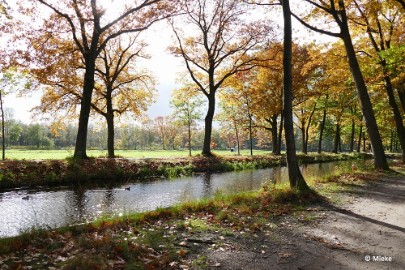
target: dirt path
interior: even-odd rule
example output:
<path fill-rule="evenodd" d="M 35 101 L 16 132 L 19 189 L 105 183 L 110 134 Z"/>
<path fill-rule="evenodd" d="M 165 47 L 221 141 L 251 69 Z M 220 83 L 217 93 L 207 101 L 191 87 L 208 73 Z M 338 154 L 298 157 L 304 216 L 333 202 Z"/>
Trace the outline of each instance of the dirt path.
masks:
<path fill-rule="evenodd" d="M 352 192 L 343 194 L 345 203 L 340 207 L 336 207 L 329 215 L 328 219 L 324 221 L 314 228 L 306 229 L 307 234 L 326 240 L 328 242 L 334 242 L 352 252 L 350 257 L 342 256 L 338 253 L 332 255 L 332 257 L 337 263 L 352 269 L 405 269 L 405 178 L 393 177 L 391 178 L 386 178 L 381 181 L 375 181 L 369 182 L 365 185 L 355 188 Z"/>
<path fill-rule="evenodd" d="M 224 243 L 221 247 L 209 246 L 200 250 L 199 257 L 204 257 L 208 269 L 292 269 L 405 269 L 405 176 L 397 176 L 385 177 L 379 181 L 370 181 L 357 185 L 349 191 L 338 195 L 341 202 L 336 205 L 324 205 L 302 212 L 312 212 L 319 218 L 311 222 L 300 220 L 300 215 L 288 216 L 283 217 L 275 223 L 269 223 L 269 229 L 256 234 L 249 232 L 242 232 L 238 235 L 223 239 Z"/>

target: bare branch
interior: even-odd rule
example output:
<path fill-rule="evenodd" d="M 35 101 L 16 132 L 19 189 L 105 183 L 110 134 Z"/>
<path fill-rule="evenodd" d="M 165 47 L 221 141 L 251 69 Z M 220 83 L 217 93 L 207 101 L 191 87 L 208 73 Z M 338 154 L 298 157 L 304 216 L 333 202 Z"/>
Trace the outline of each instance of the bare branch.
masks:
<path fill-rule="evenodd" d="M 189 62 L 191 58 L 186 54 L 184 48 L 183 49 L 183 44 L 180 37 L 173 24 L 172 23 L 172 28 L 174 32 L 179 44 L 180 50 L 182 56 L 185 61 L 187 69 L 192 79 L 197 85 L 203 93 L 207 96 L 209 95 L 205 88 L 199 81 L 196 77 L 194 73 L 194 72 L 190 66 Z M 205 69 L 206 73 L 207 72 L 209 71 Z"/>
<path fill-rule="evenodd" d="M 318 28 L 311 25 L 300 18 L 295 14 L 291 12 L 291 15 L 302 24 L 308 28 L 316 32 L 330 36 L 336 37 L 340 38 L 341 37 L 341 33 L 336 33 L 329 31 Z"/>
<path fill-rule="evenodd" d="M 243 0 L 242 2 L 247 3 L 245 4 L 250 4 L 260 6 L 281 6 L 281 4 L 279 3 L 266 3 L 258 2 L 250 0 L 251 1 L 247 0 Z"/>
<path fill-rule="evenodd" d="M 76 28 L 72 20 L 69 16 L 69 15 L 60 11 L 56 8 L 46 2 L 47 1 L 42 0 L 38 0 L 39 2 L 53 10 L 56 13 L 60 16 L 66 19 L 72 30 L 73 40 L 74 38 L 75 43 L 78 47 L 83 54 L 85 51 L 76 34 Z"/>
<path fill-rule="evenodd" d="M 104 32 L 124 19 L 130 15 L 146 7 L 162 1 L 163 0 L 144 0 L 143 3 L 142 3 L 136 7 L 133 8 L 128 10 L 125 12 L 123 14 L 100 29 L 101 34 L 103 32 Z"/>

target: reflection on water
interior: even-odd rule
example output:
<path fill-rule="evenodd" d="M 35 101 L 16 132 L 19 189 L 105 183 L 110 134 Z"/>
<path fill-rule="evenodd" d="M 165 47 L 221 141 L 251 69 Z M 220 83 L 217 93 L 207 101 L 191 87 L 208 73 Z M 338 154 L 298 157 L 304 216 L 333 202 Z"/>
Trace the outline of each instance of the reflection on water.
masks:
<path fill-rule="evenodd" d="M 79 188 L 69 189 L 31 191 L 21 190 L 0 193 L 0 237 L 15 235 L 32 227 L 52 228 L 69 224 L 87 222 L 93 220 L 102 215 L 120 215 L 131 212 L 140 212 L 168 206 L 181 202 L 213 196 L 216 192 L 231 193 L 258 189 L 266 182 L 281 182 L 287 180 L 287 168 L 282 167 L 268 169 L 214 174 L 199 174 L 191 177 L 143 183 L 135 183 L 116 188 L 104 189 L 83 189 Z M 301 167 L 304 177 L 321 177 L 334 172 L 337 166 L 351 166 L 351 162 L 346 161 L 307 165 Z M 23 198 L 29 196 L 28 200 Z M 130 186 L 130 190 L 125 189 Z"/>

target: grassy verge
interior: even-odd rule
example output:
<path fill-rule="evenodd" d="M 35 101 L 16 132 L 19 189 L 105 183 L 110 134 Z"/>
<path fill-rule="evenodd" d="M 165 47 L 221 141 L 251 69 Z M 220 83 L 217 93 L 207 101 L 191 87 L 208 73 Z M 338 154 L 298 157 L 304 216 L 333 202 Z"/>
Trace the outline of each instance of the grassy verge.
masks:
<path fill-rule="evenodd" d="M 96 184 L 100 186 L 108 186 L 120 184 L 136 179 L 140 181 L 147 179 L 158 177 L 174 178 L 175 177 L 191 175 L 196 172 L 222 172 L 252 169 L 268 168 L 281 165 L 285 165 L 285 156 L 264 155 L 260 156 L 217 156 L 209 158 L 200 156 L 195 157 L 181 158 L 131 159 L 127 159 L 119 158 L 115 159 L 97 158 L 92 158 L 88 160 L 76 160 L 71 158 L 64 160 L 7 160 L 0 163 L 0 190 L 20 187 L 33 188 L 40 186 L 54 186 L 72 184 Z M 310 154 L 308 155 L 299 155 L 298 157 L 301 164 L 316 163 L 340 160 L 357 159 L 363 159 L 368 157 L 367 155 L 349 154 Z"/>
<path fill-rule="evenodd" d="M 313 210 L 335 201 L 340 192 L 350 189 L 352 185 L 368 181 L 376 181 L 382 177 L 391 176 L 396 172 L 358 172 L 344 173 L 323 179 L 311 180 L 310 184 L 314 189 L 306 193 L 298 193 L 283 185 L 265 184 L 260 190 L 232 195 L 218 195 L 214 198 L 193 202 L 189 202 L 176 206 L 143 213 L 134 214 L 114 219 L 105 219 L 89 224 L 62 228 L 55 230 L 35 230 L 17 237 L 0 239 L 0 262 L 11 269 L 23 269 L 27 267 L 34 269 L 52 268 L 57 269 L 177 269 L 181 268 L 196 269 L 204 269 L 209 267 L 207 260 L 199 251 L 202 245 L 208 245 L 219 251 L 226 247 L 227 241 L 255 237 L 261 233 L 282 229 L 286 217 L 302 226 L 318 218 L 317 211 L 300 211 L 307 208 Z M 405 173 L 403 165 L 399 170 Z"/>
<path fill-rule="evenodd" d="M 141 181 L 147 179 L 158 177 L 174 178 L 175 177 L 191 175 L 196 172 L 222 172 L 273 167 L 281 165 L 285 165 L 285 156 L 263 155 L 261 156 L 217 156 L 209 158 L 200 156 L 184 158 L 127 159 L 121 158 L 114 159 L 98 158 L 92 158 L 88 160 L 76 160 L 71 158 L 64 160 L 7 160 L 0 163 L 0 190 L 20 187 L 33 188 L 40 186 L 54 186 L 72 184 L 78 183 L 82 185 L 88 183 L 103 186 L 108 186 L 120 184 L 136 179 Z M 362 159 L 367 157 L 366 155 L 350 154 L 310 154 L 308 155 L 299 155 L 298 157 L 301 164 L 315 163 L 339 160 L 358 159 Z"/>
<path fill-rule="evenodd" d="M 6 155 L 7 159 L 26 160 L 62 160 L 73 156 L 74 149 L 51 150 L 33 149 L 6 149 Z M 138 158 L 142 159 L 147 158 L 151 158 L 188 157 L 188 150 L 116 150 L 115 154 L 120 157 L 125 158 Z M 107 157 L 107 150 L 97 150 L 91 149 L 87 151 L 88 156 L 93 158 L 102 157 Z M 228 150 L 215 150 L 214 153 L 219 156 L 234 156 L 237 154 Z M 269 154 L 271 151 L 263 150 L 254 150 L 254 155 L 262 155 Z M 201 150 L 192 150 L 192 156 L 197 156 L 201 154 Z M 241 155 L 246 156 L 250 155 L 250 150 L 241 150 Z"/>

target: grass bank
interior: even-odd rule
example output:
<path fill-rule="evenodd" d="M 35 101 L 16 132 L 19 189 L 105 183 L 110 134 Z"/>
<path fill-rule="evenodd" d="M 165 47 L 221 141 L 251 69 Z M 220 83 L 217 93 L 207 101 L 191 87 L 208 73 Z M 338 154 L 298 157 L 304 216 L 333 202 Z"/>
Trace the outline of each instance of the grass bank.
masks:
<path fill-rule="evenodd" d="M 322 179 L 313 180 L 310 184 L 314 189 L 306 193 L 298 193 L 285 186 L 267 184 L 257 191 L 225 196 L 219 195 L 212 199 L 188 203 L 145 213 L 129 215 L 116 219 L 105 219 L 89 224 L 62 228 L 54 230 L 36 230 L 17 237 L 0 239 L 0 262 L 8 269 L 210 269 L 221 265 L 211 265 L 206 256 L 200 251 L 207 248 L 219 253 L 230 249 L 229 243 L 236 243 L 270 235 L 275 242 L 285 241 L 278 237 L 278 231 L 290 226 L 294 223 L 300 226 L 306 226 L 321 215 L 317 209 L 336 200 L 337 194 L 363 182 L 376 181 L 382 177 L 395 174 L 395 172 L 362 172 L 358 171 Z M 272 252 L 270 247 L 260 241 L 256 241 L 259 255 Z M 405 167 L 401 167 L 403 174 Z"/>
<path fill-rule="evenodd" d="M 91 158 L 88 160 L 77 160 L 70 158 L 63 160 L 6 160 L 0 163 L 0 190 L 23 187 L 26 188 L 35 188 L 43 186 L 53 186 L 75 184 L 95 184 L 101 186 L 109 186 L 121 184 L 130 181 L 164 177 L 169 178 L 191 175 L 194 173 L 207 172 L 222 172 L 273 167 L 281 165 L 285 165 L 285 156 L 263 155 L 258 156 L 217 156 L 209 158 L 200 156 L 181 158 L 163 158 L 131 159 L 119 158 L 115 159 L 99 158 Z M 362 154 L 311 154 L 305 155 L 298 155 L 299 163 L 305 164 L 341 160 L 369 158 L 369 156 Z"/>
<path fill-rule="evenodd" d="M 6 155 L 7 159 L 20 160 L 61 160 L 73 156 L 74 149 L 49 150 L 39 149 L 6 149 Z M 163 158 L 188 157 L 189 153 L 188 150 L 118 150 L 115 150 L 116 156 L 129 159 L 136 158 L 142 159 L 147 158 Z M 88 156 L 94 158 L 100 158 L 107 157 L 107 150 L 101 150 L 89 149 L 87 152 Z M 215 150 L 213 154 L 220 156 L 234 156 L 237 154 L 228 150 Z M 265 150 L 254 150 L 253 155 L 266 155 L 272 152 Z M 201 154 L 201 150 L 192 150 L 192 156 L 197 156 Z M 250 150 L 241 150 L 241 155 L 246 156 L 250 155 Z"/>

